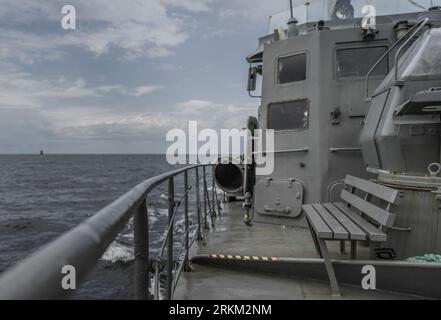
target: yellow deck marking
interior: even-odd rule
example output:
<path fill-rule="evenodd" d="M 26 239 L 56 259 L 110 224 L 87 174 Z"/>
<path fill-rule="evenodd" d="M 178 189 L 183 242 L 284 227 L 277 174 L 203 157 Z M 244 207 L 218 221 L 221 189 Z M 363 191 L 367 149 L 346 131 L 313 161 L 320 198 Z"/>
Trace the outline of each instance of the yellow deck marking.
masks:
<path fill-rule="evenodd" d="M 280 258 L 274 257 L 268 257 L 248 256 L 238 256 L 240 255 L 235 256 L 231 255 L 212 254 L 208 256 L 214 259 L 226 259 L 239 260 L 248 261 L 252 260 L 257 261 L 280 261 Z"/>

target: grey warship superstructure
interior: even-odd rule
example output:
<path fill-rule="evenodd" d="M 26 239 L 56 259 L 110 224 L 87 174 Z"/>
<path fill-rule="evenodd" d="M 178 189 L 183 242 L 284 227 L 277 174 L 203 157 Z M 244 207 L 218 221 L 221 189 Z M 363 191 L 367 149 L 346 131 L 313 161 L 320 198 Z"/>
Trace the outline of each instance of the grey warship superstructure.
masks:
<path fill-rule="evenodd" d="M 195 166 L 181 169 L 147 180 L 87 221 L 0 278 L 0 298 L 53 298 L 66 294 L 59 285 L 61 268 L 67 264 L 75 266 L 80 280 L 85 276 L 130 218 L 134 216 L 136 296 L 140 299 L 299 299 L 390 299 L 441 298 L 441 151 L 441 6 L 441 1 L 408 1 L 316 0 L 291 2 L 291 10 L 271 17 L 269 34 L 259 39 L 259 48 L 246 58 L 250 65 L 248 89 L 250 96 L 261 98 L 258 118 L 250 117 L 247 126 L 251 132 L 258 129 L 275 131 L 274 172 L 269 176 L 256 176 L 256 164 L 219 164 L 215 166 Z M 159 256 L 150 254 L 146 198 L 155 187 L 168 182 L 169 198 L 169 222 Z M 178 243 L 174 231 L 176 217 L 180 209 L 185 217 L 183 241 Z M 363 281 L 367 273 L 375 273 L 376 283 L 368 287 Z M 230 200 L 237 196 L 238 201 L 220 203 L 219 187 Z M 183 188 L 178 199 L 175 184 L 183 176 Z M 196 192 L 193 215 L 189 201 L 189 192 Z M 255 88 L 261 76 L 261 95 Z"/>

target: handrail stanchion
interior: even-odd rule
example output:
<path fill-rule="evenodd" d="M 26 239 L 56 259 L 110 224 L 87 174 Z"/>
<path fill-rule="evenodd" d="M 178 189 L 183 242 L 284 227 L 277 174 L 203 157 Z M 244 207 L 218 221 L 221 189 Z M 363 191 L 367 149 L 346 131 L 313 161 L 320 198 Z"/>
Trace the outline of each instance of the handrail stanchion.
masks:
<path fill-rule="evenodd" d="M 136 211 L 134 218 L 134 232 L 135 254 L 135 295 L 137 300 L 147 300 L 150 294 L 149 291 L 149 272 L 148 268 L 149 264 L 149 234 L 148 221 L 147 202 L 145 199 Z"/>
<path fill-rule="evenodd" d="M 159 274 L 159 267 L 156 262 L 154 266 L 155 273 L 154 274 L 154 294 L 154 300 L 160 300 L 160 291 Z"/>
<path fill-rule="evenodd" d="M 214 208 L 212 204 L 212 199 L 210 199 L 210 194 L 208 188 L 208 182 L 207 184 L 206 193 L 208 205 L 208 211 L 210 218 L 211 224 L 211 226 L 213 229 L 215 225 L 214 221 L 215 215 Z"/>
<path fill-rule="evenodd" d="M 203 166 L 203 190 L 204 208 L 204 229 L 208 230 L 210 228 L 208 222 L 208 216 L 207 197 L 208 196 L 207 189 L 206 170 L 206 168 L 207 167 Z"/>
<path fill-rule="evenodd" d="M 215 217 L 217 217 L 216 207 L 215 198 L 215 181 L 214 177 L 215 173 L 214 166 L 212 166 L 212 209 Z"/>
<path fill-rule="evenodd" d="M 218 191 L 216 187 L 215 188 L 215 194 L 216 204 L 218 212 L 218 216 L 220 217 L 222 213 L 222 209 L 219 198 L 218 193 Z"/>
<path fill-rule="evenodd" d="M 209 182 L 205 181 L 206 185 L 206 195 L 207 201 L 208 213 L 210 217 L 211 225 L 211 226 L 213 229 L 215 225 L 214 223 L 214 219 L 216 215 L 216 214 L 214 210 L 212 199 L 210 199 L 210 193 L 208 189 L 208 183 Z M 208 217 L 207 219 L 207 225 L 208 223 Z"/>
<path fill-rule="evenodd" d="M 215 194 L 216 204 L 218 212 L 218 216 L 221 216 L 222 210 L 221 204 L 220 203 L 215 180 L 215 166 L 213 166 L 213 172 L 214 186 Z"/>
<path fill-rule="evenodd" d="M 197 215 L 198 225 L 197 230 L 198 236 L 197 234 L 197 239 L 198 241 L 202 241 L 203 240 L 202 233 L 202 225 L 201 212 L 200 193 L 200 184 L 199 171 L 199 167 L 196 167 L 196 197 Z"/>
<path fill-rule="evenodd" d="M 172 300 L 173 273 L 173 259 L 174 261 L 173 252 L 173 227 L 171 227 L 169 231 L 167 243 L 168 244 L 167 253 L 167 281 L 166 296 L 166 300 Z M 174 179 L 173 177 L 169 179 L 168 192 L 169 207 L 168 208 L 168 225 L 170 226 L 174 221 L 173 217 L 174 217 L 175 202 L 174 199 Z"/>
<path fill-rule="evenodd" d="M 189 199 L 188 192 L 189 194 L 188 178 L 188 174 L 187 170 L 184 174 L 184 188 L 185 192 L 184 203 L 184 208 L 185 230 L 185 249 L 186 251 L 184 259 L 184 271 L 188 271 L 189 269 L 189 202 L 188 204 Z"/>

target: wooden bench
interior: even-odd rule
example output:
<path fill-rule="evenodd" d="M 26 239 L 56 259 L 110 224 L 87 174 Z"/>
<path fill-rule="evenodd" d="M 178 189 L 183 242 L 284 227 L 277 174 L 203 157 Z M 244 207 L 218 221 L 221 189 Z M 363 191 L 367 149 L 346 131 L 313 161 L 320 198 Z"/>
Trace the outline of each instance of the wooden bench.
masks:
<path fill-rule="evenodd" d="M 397 203 L 400 197 L 400 192 L 396 190 L 368 181 L 351 176 L 347 176 L 345 180 L 345 186 L 341 194 L 341 198 L 343 202 L 336 203 L 316 204 L 303 206 L 303 211 L 306 215 L 314 242 L 317 250 L 324 262 L 330 281 L 332 290 L 334 295 L 340 295 L 339 289 L 332 264 L 330 259 L 326 241 L 340 241 L 340 250 L 343 254 L 345 250 L 345 245 L 348 240 L 351 244 L 351 258 L 356 260 L 357 252 L 357 241 L 369 241 L 372 253 L 375 246 L 380 246 L 387 241 L 387 230 L 392 229 L 410 231 L 410 229 L 404 229 L 394 228 L 395 214 L 391 213 L 391 206 Z"/>

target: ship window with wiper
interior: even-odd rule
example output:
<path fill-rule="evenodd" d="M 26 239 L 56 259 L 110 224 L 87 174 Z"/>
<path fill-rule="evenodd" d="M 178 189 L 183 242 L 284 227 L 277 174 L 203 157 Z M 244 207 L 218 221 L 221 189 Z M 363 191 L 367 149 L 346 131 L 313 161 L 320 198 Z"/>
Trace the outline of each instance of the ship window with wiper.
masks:
<path fill-rule="evenodd" d="M 286 102 L 273 103 L 268 106 L 268 128 L 273 129 L 277 131 L 290 130 L 303 130 L 308 129 L 309 125 L 309 103 L 307 99 L 304 99 Z"/>
<path fill-rule="evenodd" d="M 281 84 L 296 82 L 302 81 L 306 80 L 307 58 L 306 53 L 303 53 L 281 58 L 278 61 L 278 83 Z"/>
<path fill-rule="evenodd" d="M 336 54 L 337 64 L 337 78 L 356 77 L 365 77 L 371 68 L 383 55 L 388 50 L 388 46 L 379 46 L 377 47 L 347 48 L 343 49 L 338 49 Z M 388 59 L 383 59 L 383 61 L 376 67 L 372 73 L 373 76 L 387 75 L 389 71 Z"/>

